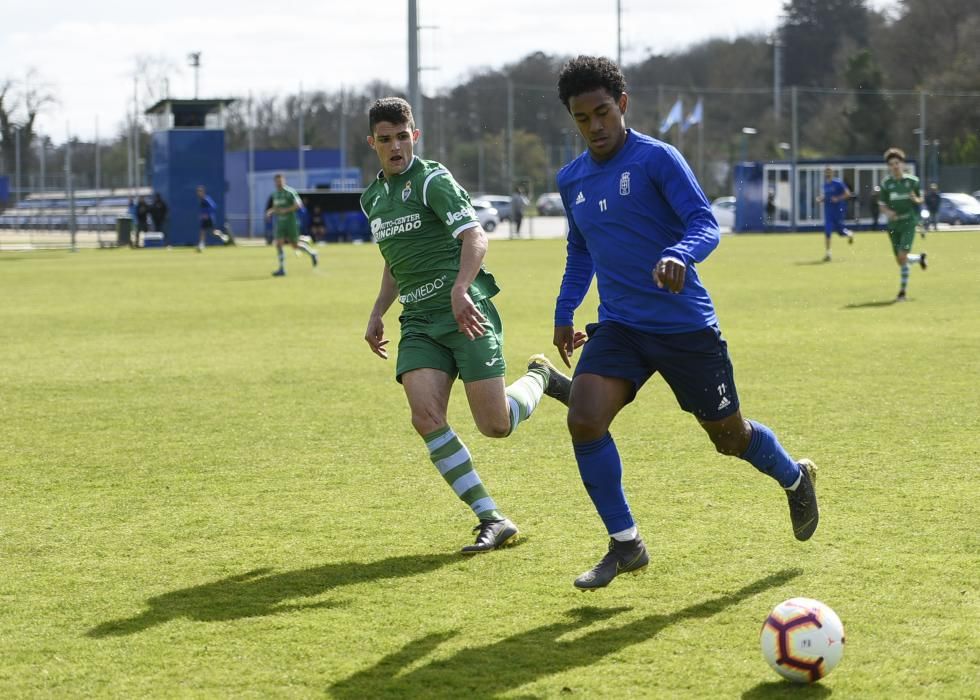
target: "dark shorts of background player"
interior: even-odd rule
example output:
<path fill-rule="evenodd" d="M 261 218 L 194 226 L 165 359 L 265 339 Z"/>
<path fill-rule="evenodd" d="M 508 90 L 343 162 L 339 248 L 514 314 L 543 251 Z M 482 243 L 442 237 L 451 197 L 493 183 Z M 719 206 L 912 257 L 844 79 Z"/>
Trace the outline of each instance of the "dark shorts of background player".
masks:
<path fill-rule="evenodd" d="M 400 317 L 401 331 L 396 366 L 396 380 L 401 383 L 403 374 L 416 369 L 427 368 L 441 370 L 454 379 L 458 376 L 466 383 L 485 379 L 505 376 L 506 366 L 503 355 L 503 330 L 498 312 L 490 299 L 484 299 L 474 303 L 487 320 L 483 325 L 485 334 L 471 341 L 459 329 L 451 310 L 423 316 L 405 314 Z"/>
<path fill-rule="evenodd" d="M 209 233 L 214 230 L 215 227 L 211 218 L 202 218 L 200 221 L 200 229 Z"/>
<path fill-rule="evenodd" d="M 726 344 L 717 325 L 689 333 L 665 334 L 646 333 L 616 322 L 606 321 L 586 326 L 588 337 L 573 375 L 590 374 L 624 379 L 633 383 L 632 401 L 636 393 L 654 373 L 659 372 L 673 392 L 681 408 L 704 421 L 718 421 L 733 415 L 739 408 L 739 400 Z"/>
<path fill-rule="evenodd" d="M 845 223 L 843 215 L 837 215 L 839 216 L 825 217 L 824 228 L 825 237 L 831 237 L 834 231 L 838 232 L 839 235 L 845 235 Z"/>
<path fill-rule="evenodd" d="M 916 227 L 916 221 L 910 216 L 906 219 L 901 219 L 890 223 L 888 227 L 888 233 L 894 254 L 897 256 L 901 251 L 907 252 L 911 251 L 915 239 Z"/>

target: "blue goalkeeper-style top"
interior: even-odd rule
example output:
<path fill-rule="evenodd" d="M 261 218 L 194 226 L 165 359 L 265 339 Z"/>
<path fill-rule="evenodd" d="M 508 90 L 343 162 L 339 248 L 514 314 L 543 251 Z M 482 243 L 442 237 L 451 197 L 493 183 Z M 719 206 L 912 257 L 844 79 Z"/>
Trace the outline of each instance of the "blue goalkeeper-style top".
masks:
<path fill-rule="evenodd" d="M 683 157 L 673 146 L 629 129 L 624 144 L 612 158 L 599 164 L 586 151 L 559 171 L 557 178 L 569 225 L 566 265 L 555 311 L 555 326 L 572 326 L 574 312 L 582 302 L 595 274 L 599 293 L 599 321 L 615 321 L 644 332 L 670 334 L 696 331 L 718 323 L 713 304 L 695 269 L 695 263 L 703 261 L 720 242 L 720 233 L 706 197 Z M 678 295 L 657 286 L 652 273 L 661 257 L 674 257 L 686 265 L 685 284 Z"/>
<path fill-rule="evenodd" d="M 823 201 L 825 217 L 829 219 L 833 219 L 840 218 L 846 210 L 846 198 L 839 201 L 831 201 L 835 197 L 841 197 L 846 191 L 846 187 L 841 179 L 832 179 L 823 183 Z"/>
<path fill-rule="evenodd" d="M 208 219 L 215 220 L 217 209 L 214 201 L 210 196 L 205 194 L 204 197 L 199 199 L 200 219 L 203 221 Z"/>

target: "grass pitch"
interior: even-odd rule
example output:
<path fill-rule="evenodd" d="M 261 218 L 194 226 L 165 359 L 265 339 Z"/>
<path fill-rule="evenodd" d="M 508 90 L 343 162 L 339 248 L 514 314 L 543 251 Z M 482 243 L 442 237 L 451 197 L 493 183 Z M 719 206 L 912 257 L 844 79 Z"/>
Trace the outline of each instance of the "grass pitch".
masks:
<path fill-rule="evenodd" d="M 745 462 L 720 456 L 656 377 L 612 427 L 625 462 L 627 492 L 654 559 L 645 577 L 625 577 L 597 594 L 578 593 L 570 582 L 605 550 L 605 535 L 577 475 L 560 406 L 548 400 L 511 439 L 494 441 L 477 435 L 458 386 L 450 415 L 495 498 L 526 535 L 520 546 L 466 560 L 457 554 L 475 521 L 430 465 L 389 363 L 372 356 L 361 336 L 380 280 L 381 259 L 373 245 L 325 247 L 319 271 L 289 255 L 289 277 L 273 280 L 274 255 L 269 248 L 11 253 L 0 253 L 0 558 L 0 697 L 91 697 L 691 697 L 976 697 L 980 686 L 977 379 L 980 374 L 980 233 L 944 233 L 929 236 L 930 270 L 913 270 L 908 304 L 891 304 L 899 277 L 884 234 L 860 234 L 854 247 L 835 242 L 835 263 L 819 265 L 823 242 L 818 235 L 728 237 L 701 269 L 730 344 L 744 414 L 769 424 L 794 456 L 811 456 L 820 467 L 821 526 L 808 544 L 793 540 L 783 493 Z M 494 241 L 487 262 L 505 291 L 496 299 L 505 323 L 510 380 L 531 353 L 550 349 L 553 304 L 564 261 L 562 241 Z M 848 645 L 839 669 L 814 688 L 797 688 L 777 679 L 758 652 L 758 631 L 772 605 L 792 596 L 815 597 L 833 606 L 845 623 Z M 579 326 L 595 317 L 594 294 L 578 313 Z M 398 338 L 396 309 L 387 316 L 389 337 Z"/>

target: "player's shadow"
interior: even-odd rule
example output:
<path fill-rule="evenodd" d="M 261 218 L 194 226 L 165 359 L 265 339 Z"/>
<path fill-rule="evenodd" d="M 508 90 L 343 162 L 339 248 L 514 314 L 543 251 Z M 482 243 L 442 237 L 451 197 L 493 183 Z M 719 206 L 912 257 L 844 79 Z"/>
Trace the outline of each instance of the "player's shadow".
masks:
<path fill-rule="evenodd" d="M 228 282 L 264 282 L 274 279 L 271 273 L 267 273 L 265 274 L 259 274 L 243 276 L 230 277 L 225 280 Z"/>
<path fill-rule="evenodd" d="M 797 261 L 793 264 L 799 266 L 821 266 L 830 264 L 829 261 L 822 259 L 815 259 L 817 260 Z"/>
<path fill-rule="evenodd" d="M 388 558 L 372 562 L 344 562 L 274 574 L 272 568 L 262 568 L 197 586 L 181 589 L 150 598 L 145 602 L 149 609 L 134 617 L 103 622 L 87 632 L 88 636 L 98 638 L 134 634 L 179 618 L 205 622 L 224 621 L 336 606 L 337 602 L 323 601 L 305 603 L 289 601 L 317 596 L 342 586 L 413 576 L 430 572 L 461 559 L 457 554 L 413 555 Z"/>
<path fill-rule="evenodd" d="M 876 308 L 889 307 L 894 305 L 898 302 L 894 299 L 889 299 L 887 300 L 876 300 L 867 302 L 853 303 L 845 305 L 842 309 L 849 310 L 853 309 Z"/>
<path fill-rule="evenodd" d="M 781 586 L 803 573 L 798 569 L 782 571 L 757 580 L 731 593 L 694 604 L 670 614 L 653 614 L 618 626 L 585 631 L 594 623 L 612 618 L 632 608 L 611 608 L 581 607 L 568 612 L 569 619 L 534 628 L 492 643 L 464 648 L 449 657 L 417 665 L 420 660 L 457 635 L 457 631 L 432 633 L 407 644 L 370 667 L 332 685 L 328 691 L 336 697 L 356 699 L 404 694 L 407 689 L 425 689 L 426 698 L 455 698 L 462 694 L 475 698 L 495 697 L 521 687 L 540 678 L 591 665 L 611 654 L 653 638 L 662 630 L 674 624 L 690 620 L 708 618 L 761 592 Z M 447 688 L 446 679 L 462 680 L 466 687 L 455 684 Z M 563 639 L 567 634 L 575 638 Z"/>
<path fill-rule="evenodd" d="M 807 699 L 811 700 L 828 697 L 833 693 L 832 689 L 819 684 L 804 685 L 787 681 L 771 681 L 761 683 L 742 694 L 742 700 L 794 700 Z"/>

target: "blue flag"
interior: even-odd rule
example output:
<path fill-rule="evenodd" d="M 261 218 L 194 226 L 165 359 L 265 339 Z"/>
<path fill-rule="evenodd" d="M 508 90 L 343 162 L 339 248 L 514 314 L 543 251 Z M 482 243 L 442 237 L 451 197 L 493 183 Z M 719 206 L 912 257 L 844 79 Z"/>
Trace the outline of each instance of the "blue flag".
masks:
<path fill-rule="evenodd" d="M 662 135 L 666 133 L 673 125 L 681 123 L 683 118 L 683 106 L 681 98 L 678 98 L 661 125 L 659 132 Z"/>
<path fill-rule="evenodd" d="M 693 110 L 684 122 L 681 128 L 682 133 L 686 132 L 690 127 L 701 123 L 703 119 L 703 99 L 699 98 Z"/>

